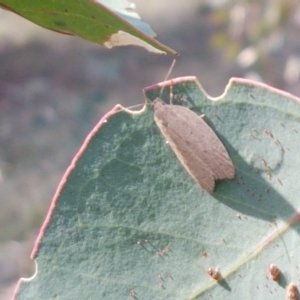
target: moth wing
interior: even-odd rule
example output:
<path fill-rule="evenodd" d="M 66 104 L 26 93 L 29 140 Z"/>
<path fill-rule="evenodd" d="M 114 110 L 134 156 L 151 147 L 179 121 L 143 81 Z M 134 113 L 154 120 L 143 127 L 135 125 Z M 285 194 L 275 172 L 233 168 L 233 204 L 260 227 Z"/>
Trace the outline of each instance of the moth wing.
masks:
<path fill-rule="evenodd" d="M 192 178 L 204 189 L 211 194 L 213 191 L 215 186 L 215 182 L 214 175 L 212 171 L 208 165 L 200 158 L 188 149 L 180 142 L 177 140 L 177 136 L 173 137 L 169 133 L 163 125 L 158 121 L 156 122 L 161 132 L 169 144 L 179 160 L 184 167 Z"/>
<path fill-rule="evenodd" d="M 204 164 L 210 168 L 215 180 L 228 178 L 229 179 L 233 178 L 235 174 L 235 170 L 231 159 L 228 154 L 226 149 L 215 133 L 207 124 L 204 120 L 195 113 L 186 107 L 173 105 L 164 105 L 158 102 L 154 104 L 156 123 L 160 122 L 162 124 L 158 127 L 163 127 L 167 133 L 168 137 L 164 134 L 165 137 L 171 145 L 170 140 L 176 140 L 176 147 L 185 153 L 191 156 L 193 152 Z"/>
<path fill-rule="evenodd" d="M 168 126 L 166 126 L 163 120 L 156 115 L 155 116 L 155 120 L 161 132 L 169 144 L 179 160 L 184 167 L 192 178 L 204 189 L 211 194 L 213 192 L 215 185 L 214 175 L 211 169 L 199 156 L 194 153 L 196 152 L 191 151 L 190 148 L 185 146 L 181 139 L 178 139 L 178 135 L 172 130 L 170 132 Z"/>

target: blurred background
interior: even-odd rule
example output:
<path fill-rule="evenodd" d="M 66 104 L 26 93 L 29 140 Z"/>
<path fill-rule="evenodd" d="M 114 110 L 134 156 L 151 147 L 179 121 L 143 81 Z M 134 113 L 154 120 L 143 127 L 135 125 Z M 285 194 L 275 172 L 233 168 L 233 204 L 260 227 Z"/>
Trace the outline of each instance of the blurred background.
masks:
<path fill-rule="evenodd" d="M 130 47 L 108 50 L 84 40 L 46 30 L 7 11 L 0 9 L 0 234 L 0 299 L 10 299 L 18 278 L 31 276 L 34 271 L 33 263 L 29 258 L 35 239 L 42 224 L 57 186 L 64 172 L 86 136 L 101 117 L 118 103 L 128 106 L 144 102 L 142 88 L 164 80 L 174 57 L 151 54 L 142 48 Z M 153 1 L 135 0 L 137 10 L 143 21 L 148 22 L 157 34 L 157 39 L 180 53 L 171 77 L 195 75 L 209 95 L 216 96 L 221 95 L 231 77 L 251 78 L 300 96 L 300 5 L 298 0 L 250 0 L 237 1 L 226 0 Z"/>

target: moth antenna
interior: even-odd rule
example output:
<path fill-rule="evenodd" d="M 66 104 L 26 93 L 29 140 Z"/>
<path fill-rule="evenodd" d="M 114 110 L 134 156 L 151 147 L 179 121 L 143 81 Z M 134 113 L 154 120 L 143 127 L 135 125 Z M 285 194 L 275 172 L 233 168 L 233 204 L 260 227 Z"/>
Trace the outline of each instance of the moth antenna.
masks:
<path fill-rule="evenodd" d="M 176 59 L 174 59 L 164 79 L 164 81 L 166 81 L 170 75 L 175 65 L 176 61 Z M 123 107 L 125 108 L 118 110 L 121 111 L 130 110 L 130 109 L 138 107 L 143 105 L 145 104 L 138 104 L 131 106 L 127 107 Z M 172 86 L 170 88 L 170 101 L 172 104 L 173 99 Z M 161 99 L 162 99 L 162 95 L 164 90 L 164 88 L 163 86 L 160 92 L 159 97 Z M 149 104 L 151 104 L 151 101 L 148 99 L 146 99 L 146 103 Z"/>
<path fill-rule="evenodd" d="M 176 59 L 174 59 L 168 71 L 168 72 L 165 77 L 164 80 L 165 81 L 168 79 L 175 65 L 176 61 Z"/>
<path fill-rule="evenodd" d="M 164 79 L 165 82 L 169 77 L 175 65 L 176 61 L 176 59 L 174 59 Z M 164 86 L 163 86 L 160 92 L 159 97 L 161 99 L 162 99 L 162 95 L 164 90 Z"/>
<path fill-rule="evenodd" d="M 170 104 L 173 105 L 173 95 L 174 97 L 173 91 L 173 87 L 171 84 L 170 89 Z"/>
<path fill-rule="evenodd" d="M 124 109 L 130 109 L 138 107 L 144 105 L 143 103 L 139 104 L 138 104 L 127 107 Z"/>
<path fill-rule="evenodd" d="M 145 104 L 140 103 L 142 104 L 138 104 L 127 107 L 121 107 L 121 104 L 118 110 L 118 111 L 115 112 L 118 113 L 119 113 L 123 111 L 127 111 L 132 109 L 133 108 L 139 107 Z M 133 110 L 135 111 L 131 111 L 131 113 L 135 113 L 138 111 Z"/>

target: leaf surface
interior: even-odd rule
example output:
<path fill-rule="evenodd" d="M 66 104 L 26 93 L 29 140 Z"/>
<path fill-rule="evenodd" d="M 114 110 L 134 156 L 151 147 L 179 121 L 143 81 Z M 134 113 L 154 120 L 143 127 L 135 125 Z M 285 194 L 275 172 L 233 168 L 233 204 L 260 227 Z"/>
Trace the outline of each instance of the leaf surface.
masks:
<path fill-rule="evenodd" d="M 161 54 L 171 53 L 176 54 L 174 50 L 162 44 L 153 38 L 155 34 L 147 23 L 141 21 L 137 13 L 132 9 L 127 1 L 123 0 L 119 0 L 109 1 L 105 0 L 101 1 L 93 0 L 26 0 L 0 0 L 0 6 L 17 14 L 45 28 L 66 34 L 75 35 L 95 43 L 101 44 L 108 48 L 119 46 L 134 45 L 144 47 L 149 51 Z"/>
<path fill-rule="evenodd" d="M 37 264 L 37 274 L 31 281 L 21 282 L 16 290 L 15 299 L 180 299 L 284 299 L 287 285 L 292 281 L 298 283 L 299 275 L 298 263 L 299 237 L 299 198 L 298 189 L 300 177 L 300 118 L 299 99 L 264 85 L 241 79 L 232 79 L 221 98 L 210 100 L 194 77 L 183 77 L 145 89 L 147 98 L 154 101 L 164 85 L 163 98 L 168 102 L 170 93 L 169 86 L 173 86 L 174 104 L 185 105 L 199 114 L 206 114 L 205 119 L 225 145 L 236 169 L 236 177 L 232 180 L 219 181 L 213 194 L 209 194 L 198 186 L 181 165 L 160 133 L 153 120 L 153 107 L 149 104 L 139 113 L 130 113 L 117 107 L 104 117 L 87 138 L 65 175 L 56 193 L 32 254 Z M 276 265 L 281 272 L 279 282 L 272 281 L 267 269 L 271 263 Z M 208 268 L 218 268 L 223 279 L 217 282 L 207 274 Z"/>

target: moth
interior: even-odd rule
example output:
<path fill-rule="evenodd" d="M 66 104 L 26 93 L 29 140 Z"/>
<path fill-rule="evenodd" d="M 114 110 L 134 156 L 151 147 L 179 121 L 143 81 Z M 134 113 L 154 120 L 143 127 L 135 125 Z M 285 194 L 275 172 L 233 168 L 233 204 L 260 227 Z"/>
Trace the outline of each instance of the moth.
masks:
<path fill-rule="evenodd" d="M 164 104 L 162 100 L 156 99 L 154 102 L 154 119 L 162 134 L 183 166 L 192 178 L 205 190 L 209 193 L 213 193 L 215 186 L 215 180 L 232 179 L 235 175 L 235 169 L 232 161 L 228 154 L 226 149 L 215 133 L 203 119 L 203 118 L 188 108 L 178 105 L 168 104 Z"/>

